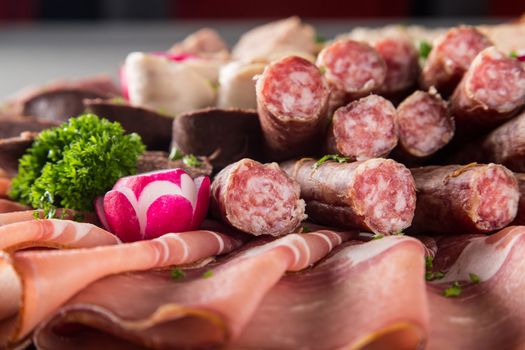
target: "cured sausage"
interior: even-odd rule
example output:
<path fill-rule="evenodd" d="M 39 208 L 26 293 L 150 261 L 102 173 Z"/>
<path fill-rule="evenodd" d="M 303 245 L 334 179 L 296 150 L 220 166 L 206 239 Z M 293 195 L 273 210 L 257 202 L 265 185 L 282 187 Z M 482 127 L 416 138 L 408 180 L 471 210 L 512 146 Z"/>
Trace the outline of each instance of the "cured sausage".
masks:
<path fill-rule="evenodd" d="M 244 232 L 259 235 L 265 234 L 279 236 L 291 233 L 307 217 L 304 215 L 305 203 L 300 197 L 300 186 L 284 172 L 276 163 L 264 164 L 246 158 L 230 165 L 217 174 L 211 188 L 212 198 L 211 206 L 214 213 L 232 226 Z"/>
<path fill-rule="evenodd" d="M 451 111 L 456 119 L 458 129 L 461 133 L 470 134 L 495 127 L 512 117 L 515 111 L 525 103 L 525 67 L 517 60 L 499 51 L 493 47 L 489 47 L 480 52 L 476 57 L 451 97 Z"/>
<path fill-rule="evenodd" d="M 515 218 L 518 206 L 519 194 L 517 181 L 512 172 L 503 166 L 494 164 L 479 164 L 474 163 L 467 165 L 430 166 L 411 169 L 417 187 L 417 205 L 411 231 L 420 234 L 430 233 L 447 234 L 483 233 L 495 231 L 506 226 Z"/>
<path fill-rule="evenodd" d="M 491 162 L 504 165 L 513 171 L 520 172 L 525 172 L 525 111 L 515 118 L 503 124 L 482 138 L 468 144 L 448 158 L 449 162 L 467 163 L 472 162 L 480 162 L 487 163 Z"/>
<path fill-rule="evenodd" d="M 382 97 L 375 95 L 369 95 L 336 110 L 333 117 L 328 131 L 327 142 L 327 149 L 329 153 L 334 153 L 341 154 L 355 160 L 363 160 L 387 155 L 396 145 L 398 140 L 398 132 L 395 120 L 396 118 L 396 110 L 392 103 Z"/>
<path fill-rule="evenodd" d="M 311 219 L 320 223 L 333 226 L 348 228 L 359 228 L 382 234 L 392 234 L 399 233 L 410 225 L 414 213 L 416 202 L 415 185 L 409 170 L 401 164 L 389 159 L 374 158 L 369 160 L 350 163 L 339 163 L 328 161 L 319 165 L 315 160 L 307 159 L 286 162 L 280 166 L 290 175 L 296 179 L 301 188 L 301 197 L 307 202 L 307 213 Z"/>
<path fill-rule="evenodd" d="M 316 63 L 324 73 L 324 75 L 329 84 L 332 93 L 331 100 L 334 109 L 354 99 L 364 96 L 374 90 L 378 89 L 385 80 L 387 72 L 386 65 L 383 59 L 376 50 L 366 43 L 348 39 L 340 39 L 327 46 L 320 52 Z"/>
<path fill-rule="evenodd" d="M 446 103 L 436 91 L 432 88 L 429 92 L 417 91 L 408 97 L 398 106 L 397 110 L 396 119 L 399 131 L 399 146 L 396 150 L 396 155 L 405 158 L 410 158 L 414 159 L 427 157 L 435 153 L 449 143 L 454 135 L 455 127 L 454 119 L 450 114 Z"/>
<path fill-rule="evenodd" d="M 325 127 L 329 93 L 328 85 L 317 67 L 305 59 L 295 56 L 289 56 L 272 63 L 266 67 L 256 84 L 257 103 L 259 116 L 269 158 L 273 160 L 281 160 L 291 158 L 313 150 L 316 145 L 316 140 Z"/>
<path fill-rule="evenodd" d="M 487 47 L 492 46 L 491 41 L 483 34 L 474 27 L 466 26 L 461 26 L 450 29 L 443 35 L 436 39 L 433 47 L 424 65 L 421 76 L 421 84 L 426 90 L 433 86 L 442 94 L 446 96 L 450 95 L 458 84 L 477 54 Z"/>

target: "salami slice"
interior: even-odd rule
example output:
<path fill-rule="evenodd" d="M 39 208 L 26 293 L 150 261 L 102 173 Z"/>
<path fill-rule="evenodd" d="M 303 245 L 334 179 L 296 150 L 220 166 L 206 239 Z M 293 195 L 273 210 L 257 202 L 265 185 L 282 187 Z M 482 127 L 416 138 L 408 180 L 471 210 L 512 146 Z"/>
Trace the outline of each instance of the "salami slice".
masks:
<path fill-rule="evenodd" d="M 445 234 L 484 233 L 495 231 L 506 226 L 515 218 L 518 206 L 519 194 L 517 182 L 512 172 L 503 166 L 494 164 L 479 164 L 474 163 L 467 165 L 430 166 L 411 169 L 417 187 L 417 205 L 411 231 L 418 234 L 434 233 Z"/>
<path fill-rule="evenodd" d="M 520 113 L 522 114 L 503 124 L 482 138 L 468 144 L 449 157 L 448 161 L 461 163 L 478 162 L 488 163 L 490 162 L 504 165 L 513 171 L 520 172 L 525 172 L 525 112 Z"/>
<path fill-rule="evenodd" d="M 494 127 L 502 123 L 512 117 L 515 111 L 525 103 L 525 67 L 517 60 L 499 51 L 493 47 L 489 47 L 480 52 L 473 61 L 451 98 L 451 110 L 456 119 L 458 129 L 463 133 L 470 133 Z"/>
<path fill-rule="evenodd" d="M 433 47 L 424 65 L 421 76 L 421 83 L 424 88 L 429 89 L 433 85 L 443 96 L 449 96 L 454 90 L 478 53 L 484 49 L 492 45 L 491 41 L 483 34 L 473 27 L 467 26 L 461 26 L 450 29 L 443 35 L 436 39 Z"/>
<path fill-rule="evenodd" d="M 300 198 L 300 186 L 284 172 L 276 163 L 264 164 L 245 158 L 228 166 L 218 173 L 212 184 L 212 209 L 214 213 L 232 226 L 244 232 L 256 235 L 266 234 L 276 236 L 284 235 L 290 233 L 299 226 L 302 220 L 306 218 L 304 214 L 305 204 Z"/>
<path fill-rule="evenodd" d="M 310 218 L 322 224 L 346 228 L 359 228 L 381 234 L 394 234 L 400 232 L 411 224 L 415 208 L 416 198 L 414 183 L 410 171 L 401 164 L 389 159 L 374 158 L 369 160 L 350 163 L 340 163 L 328 161 L 316 167 L 316 161 L 309 159 L 285 162 L 281 166 L 289 175 L 296 179 L 301 187 L 301 195 L 307 204 L 307 212 Z"/>
<path fill-rule="evenodd" d="M 396 114 L 396 110 L 392 103 L 382 97 L 375 95 L 369 95 L 336 110 L 328 131 L 327 144 L 327 149 L 329 153 L 337 153 L 349 157 L 354 160 L 363 160 L 387 155 L 396 145 L 398 140 L 398 130 L 395 122 Z"/>
<path fill-rule="evenodd" d="M 317 60 L 317 65 L 324 71 L 324 75 L 328 82 L 332 93 L 331 100 L 338 100 L 333 103 L 335 108 L 345 104 L 351 100 L 364 96 L 374 90 L 378 89 L 384 82 L 386 75 L 386 65 L 383 59 L 376 50 L 366 43 L 348 39 L 340 39 L 325 47 L 319 54 Z"/>
<path fill-rule="evenodd" d="M 429 92 L 417 91 L 405 99 L 397 108 L 397 123 L 399 130 L 399 146 L 396 150 L 396 153 L 413 158 L 425 158 L 435 153 L 449 143 L 454 134 L 455 126 L 453 118 L 448 111 L 447 104 L 435 90 L 431 89 Z"/>
<path fill-rule="evenodd" d="M 393 32 L 375 41 L 373 46 L 383 58 L 387 67 L 387 73 L 383 85 L 376 91 L 380 94 L 391 97 L 396 98 L 405 94 L 408 90 L 416 85 L 419 74 L 419 55 L 414 45 L 407 33 L 401 32 Z"/>
<path fill-rule="evenodd" d="M 326 122 L 326 114 L 328 105 L 329 91 L 328 85 L 317 67 L 305 59 L 295 56 L 289 56 L 272 63 L 266 67 L 256 84 L 257 104 L 260 119 L 268 155 L 270 159 L 280 160 L 289 158 L 306 153 L 314 149 L 316 145 L 315 141 L 324 130 Z"/>

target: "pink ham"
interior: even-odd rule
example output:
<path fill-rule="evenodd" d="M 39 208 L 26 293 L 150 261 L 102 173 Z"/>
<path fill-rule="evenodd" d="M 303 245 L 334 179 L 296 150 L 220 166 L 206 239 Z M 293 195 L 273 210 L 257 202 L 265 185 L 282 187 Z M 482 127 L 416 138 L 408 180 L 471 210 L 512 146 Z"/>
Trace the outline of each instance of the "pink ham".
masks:
<path fill-rule="evenodd" d="M 21 222 L 0 226 L 0 250 L 5 251 L 12 251 L 35 247 L 58 248 L 80 248 L 93 247 L 118 244 L 120 240 L 112 234 L 91 224 L 72 222 L 74 221 L 51 219 L 53 220 L 34 220 L 27 222 Z"/>
<path fill-rule="evenodd" d="M 446 271 L 445 277 L 429 284 L 428 293 L 430 312 L 430 335 L 427 350 L 445 349 L 476 349 L 480 350 L 497 349 L 522 349 L 525 345 L 525 335 L 522 328 L 525 323 L 525 300 L 523 296 L 525 285 L 523 274 L 525 267 L 525 226 L 506 228 L 489 237 L 477 235 L 455 237 L 437 241 L 437 252 L 434 262 L 435 267 Z M 451 285 L 453 281 L 458 281 L 462 287 L 462 293 L 454 298 L 443 298 L 443 290 Z M 472 283 L 470 276 L 472 272 L 480 278 L 480 283 Z"/>
<path fill-rule="evenodd" d="M 11 256 L 4 253 L 0 253 L 0 285 L 9 286 L 2 294 L 0 320 L 5 319 L 0 324 L 0 346 L 19 342 L 32 331 L 34 327 L 70 298 L 91 283 L 106 276 L 129 271 L 149 270 L 174 265 L 191 263 L 220 254 L 229 252 L 238 247 L 241 241 L 222 234 L 204 230 L 179 233 L 170 233 L 153 240 L 113 246 L 56 251 L 35 251 L 19 252 Z M 82 230 L 84 225 L 76 223 L 77 232 Z M 18 317 L 14 316 L 18 310 Z"/>
<path fill-rule="evenodd" d="M 17 211 L 0 213 L 0 227 L 14 223 L 29 221 L 34 221 L 36 215 L 41 219 L 46 218 L 42 210 L 28 210 L 20 209 L 23 211 Z M 64 209 L 57 209 L 55 218 L 56 217 L 62 218 L 68 220 L 81 220 L 83 222 L 100 225 L 96 216 L 96 215 L 90 212 L 78 212 L 71 210 L 67 209 L 65 213 L 63 213 Z"/>
<path fill-rule="evenodd" d="M 116 276 L 97 282 L 77 296 L 36 332 L 35 340 L 39 349 L 67 349 L 71 340 L 59 331 L 71 320 L 85 320 L 81 323 L 93 325 L 98 331 L 107 332 L 106 336 L 75 339 L 74 343 L 83 344 L 83 349 L 102 348 L 115 345 L 117 339 L 153 348 L 201 348 L 222 346 L 239 336 L 245 325 L 251 318 L 260 301 L 287 271 L 298 271 L 306 268 L 325 256 L 337 245 L 351 237 L 351 233 L 338 233 L 331 231 L 324 230 L 303 234 L 291 234 L 266 244 L 260 244 L 244 250 L 222 263 L 195 270 L 187 270 L 184 280 L 174 282 L 165 271 Z M 211 277 L 203 278 L 204 271 L 214 271 Z M 68 334 L 73 337 L 83 334 Z"/>
<path fill-rule="evenodd" d="M 4 199 L 0 198 L 0 213 L 8 213 L 12 212 L 29 210 L 30 208 L 22 204 L 6 199 Z"/>

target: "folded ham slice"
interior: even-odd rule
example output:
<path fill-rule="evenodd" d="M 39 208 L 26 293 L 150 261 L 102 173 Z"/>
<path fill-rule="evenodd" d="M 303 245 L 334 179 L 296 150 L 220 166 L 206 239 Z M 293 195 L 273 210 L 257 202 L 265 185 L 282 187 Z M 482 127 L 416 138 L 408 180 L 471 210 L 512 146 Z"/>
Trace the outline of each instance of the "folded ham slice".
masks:
<path fill-rule="evenodd" d="M 20 207 L 19 211 L 5 212 L 0 211 L 0 227 L 14 223 L 30 221 L 34 221 L 37 215 L 41 220 L 45 218 L 44 212 L 41 210 L 30 210 L 27 208 Z M 67 208 L 65 213 L 62 211 L 65 209 L 57 209 L 55 217 L 56 217 L 68 220 L 80 220 L 85 223 L 89 223 L 94 224 L 100 226 L 100 224 L 96 215 L 96 214 L 89 212 L 78 212 L 68 209 Z M 12 207 L 16 205 L 11 203 Z"/>
<path fill-rule="evenodd" d="M 431 325 L 428 350 L 444 349 L 520 349 L 525 347 L 525 334 L 522 329 L 525 324 L 525 300 L 524 296 L 525 282 L 523 275 L 525 268 L 525 226 L 515 226 L 506 228 L 491 236 L 472 235 L 448 238 L 437 241 L 437 251 L 434 261 L 434 268 L 447 272 L 443 279 L 433 281 L 428 287 L 428 293 Z M 454 281 L 458 281 L 461 287 L 461 294 L 454 298 L 443 298 L 443 291 L 450 286 Z M 474 284 L 478 276 L 479 282 Z"/>
<path fill-rule="evenodd" d="M 185 348 L 205 348 L 223 346 L 239 335 L 265 295 L 287 271 L 298 271 L 306 268 L 322 258 L 343 241 L 349 239 L 353 234 L 323 230 L 310 233 L 291 234 L 265 244 L 256 244 L 219 263 L 192 270 L 186 270 L 179 280 L 173 280 L 168 272 L 153 271 L 137 274 L 123 274 L 104 279 L 91 285 L 73 299 L 37 331 L 35 342 L 39 349 L 68 349 L 73 343 L 77 349 L 121 348 L 140 348 L 144 347 L 160 349 Z M 75 332 L 80 323 L 84 326 L 80 332 Z M 69 327 L 71 323 L 77 324 L 73 328 Z M 273 319 L 273 327 L 277 324 Z"/>
<path fill-rule="evenodd" d="M 236 249 L 243 243 L 239 240 L 216 232 L 203 230 L 179 233 L 170 233 L 153 240 L 110 246 L 102 246 L 91 248 L 54 251 L 29 251 L 19 252 L 11 256 L 5 253 L 0 253 L 0 284 L 7 292 L 2 291 L 0 303 L 5 309 L 0 309 L 0 320 L 5 319 L 0 324 L 0 347 L 5 344 L 10 345 L 20 341 L 31 332 L 35 326 L 71 297 L 91 283 L 105 276 L 130 271 L 150 270 L 156 268 L 191 263 Z M 86 229 L 86 224 L 75 223 L 76 234 Z"/>

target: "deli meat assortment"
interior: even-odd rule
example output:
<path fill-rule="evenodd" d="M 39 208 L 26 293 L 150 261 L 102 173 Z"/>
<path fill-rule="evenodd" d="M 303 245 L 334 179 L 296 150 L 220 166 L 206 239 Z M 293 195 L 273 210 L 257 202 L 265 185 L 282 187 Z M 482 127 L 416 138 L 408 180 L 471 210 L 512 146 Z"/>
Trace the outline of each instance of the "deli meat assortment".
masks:
<path fill-rule="evenodd" d="M 118 85 L 104 75 L 74 81 L 62 80 L 20 91 L 0 104 L 0 349 L 235 349 L 288 350 L 385 349 L 489 349 L 516 350 L 525 348 L 525 225 L 525 185 L 525 17 L 502 24 L 431 29 L 414 26 L 391 25 L 380 28 L 358 28 L 323 41 L 312 26 L 293 17 L 261 25 L 243 34 L 231 50 L 215 29 L 203 28 L 162 52 L 133 52 L 122 59 Z"/>

